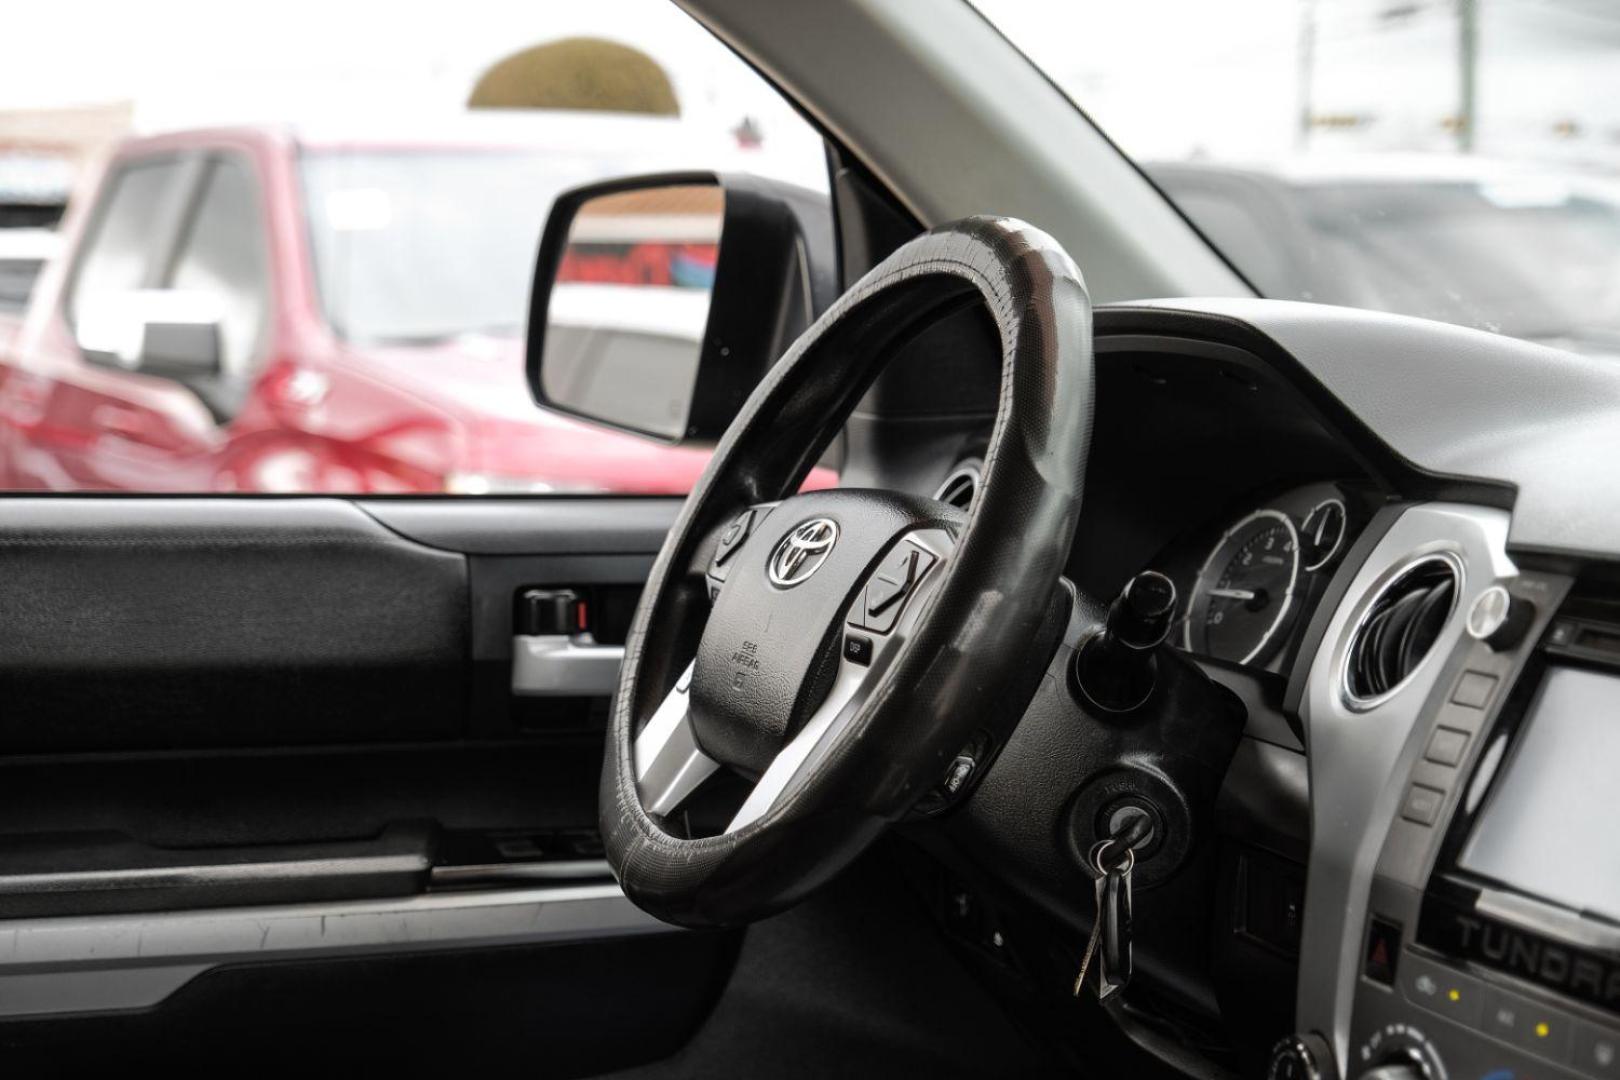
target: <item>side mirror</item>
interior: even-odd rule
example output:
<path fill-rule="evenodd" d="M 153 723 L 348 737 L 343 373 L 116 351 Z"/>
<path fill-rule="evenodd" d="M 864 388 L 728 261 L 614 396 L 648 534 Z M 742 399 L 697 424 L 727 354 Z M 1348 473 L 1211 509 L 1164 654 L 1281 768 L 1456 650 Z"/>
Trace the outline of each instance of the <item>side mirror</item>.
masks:
<path fill-rule="evenodd" d="M 716 441 L 766 371 L 837 294 L 831 216 L 826 196 L 779 182 L 735 174 L 679 173 L 626 178 L 572 189 L 557 198 L 542 237 L 530 304 L 527 371 L 533 396 L 543 407 L 625 431 L 672 443 Z"/>
<path fill-rule="evenodd" d="M 220 375 L 222 310 L 218 298 L 207 292 L 176 290 L 133 290 L 81 298 L 76 323 L 76 336 L 82 350 L 95 362 L 187 383 Z"/>

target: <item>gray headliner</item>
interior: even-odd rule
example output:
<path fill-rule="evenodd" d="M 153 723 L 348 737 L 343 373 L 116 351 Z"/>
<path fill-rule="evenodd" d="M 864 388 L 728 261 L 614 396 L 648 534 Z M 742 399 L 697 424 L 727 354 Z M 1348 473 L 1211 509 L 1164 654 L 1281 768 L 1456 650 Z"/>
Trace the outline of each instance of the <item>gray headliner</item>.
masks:
<path fill-rule="evenodd" d="M 1620 484 L 1613 479 L 1620 464 L 1620 362 L 1572 354 L 1499 335 L 1410 317 L 1298 302 L 1215 298 L 1147 301 L 1139 306 L 1206 314 L 1245 323 L 1283 348 L 1394 451 L 1424 471 L 1510 484 L 1517 489 L 1508 543 L 1510 550 L 1576 556 L 1620 553 Z"/>

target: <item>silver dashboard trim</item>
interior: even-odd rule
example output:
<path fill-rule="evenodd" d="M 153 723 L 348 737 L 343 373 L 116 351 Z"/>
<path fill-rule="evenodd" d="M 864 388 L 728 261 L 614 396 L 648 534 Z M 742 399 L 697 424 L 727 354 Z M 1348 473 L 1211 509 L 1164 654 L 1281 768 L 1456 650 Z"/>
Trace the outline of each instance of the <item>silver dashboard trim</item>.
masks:
<path fill-rule="evenodd" d="M 1296 1011 L 1300 1030 L 1318 1030 L 1328 1037 L 1342 1071 L 1348 1062 L 1350 1023 L 1363 928 L 1378 857 L 1399 809 L 1407 775 L 1422 747 L 1412 735 L 1450 657 L 1465 633 L 1465 615 L 1479 591 L 1518 574 L 1506 551 L 1510 517 L 1502 510 L 1458 504 L 1430 503 L 1407 507 L 1359 567 L 1310 664 L 1301 711 L 1309 757 L 1312 832 Z M 1340 679 L 1357 627 L 1384 587 L 1420 557 L 1449 554 L 1463 569 L 1457 599 L 1429 656 L 1402 685 L 1361 712 L 1350 709 L 1341 692 Z"/>
<path fill-rule="evenodd" d="M 632 905 L 616 884 L 600 884 L 426 894 L 389 899 L 139 914 L 28 919 L 0 922 L 0 1017 L 42 1016 L 153 1007 L 209 968 L 232 963 L 580 940 L 674 931 Z"/>

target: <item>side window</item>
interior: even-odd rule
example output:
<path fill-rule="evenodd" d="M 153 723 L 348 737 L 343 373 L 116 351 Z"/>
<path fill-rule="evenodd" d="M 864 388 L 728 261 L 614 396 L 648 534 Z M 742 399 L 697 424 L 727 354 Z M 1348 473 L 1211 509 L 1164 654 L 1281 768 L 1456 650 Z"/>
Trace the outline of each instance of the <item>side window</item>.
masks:
<path fill-rule="evenodd" d="M 173 159 L 125 166 L 111 176 L 103 190 L 105 196 L 83 250 L 67 306 L 68 320 L 77 325 L 84 310 L 109 296 L 141 288 L 148 283 L 160 230 L 164 227 L 166 204 L 182 165 Z"/>
<path fill-rule="evenodd" d="M 70 173 L 111 153 L 115 165 L 100 177 L 66 176 L 84 201 L 85 232 L 54 237 L 67 270 L 64 292 L 48 291 L 69 332 L 32 335 L 26 344 L 52 422 L 11 427 L 0 414 L 0 486 L 177 493 L 463 495 L 684 494 L 702 473 L 711 449 L 644 438 L 536 406 L 525 373 L 528 310 L 541 233 L 558 192 L 611 178 L 689 171 L 753 174 L 827 197 L 829 160 L 821 133 L 744 61 L 670 0 L 617 0 L 604 4 L 475 4 L 463 22 L 489 32 L 446 33 L 444 21 L 403 14 L 389 22 L 387 48 L 378 53 L 376 20 L 283 12 L 244 31 L 241 19 L 199 17 L 192 0 L 146 0 L 105 58 L 74 51 L 74 5 L 33 5 L 43 13 L 6 39 L 10 53 L 49 74 L 15 95 L 0 77 L 0 112 L 50 135 Z M 671 412 L 671 379 L 683 371 L 670 349 L 701 340 L 717 238 L 692 242 L 685 212 L 668 211 L 650 237 L 604 238 L 581 284 L 581 311 L 603 313 L 579 363 L 598 397 L 632 397 L 649 429 Z M 28 285 L 0 251 L 0 309 Z M 656 287 L 616 290 L 626 273 L 663 274 Z"/>
<path fill-rule="evenodd" d="M 244 375 L 256 365 L 269 307 L 269 271 L 264 218 L 251 168 L 239 161 L 222 157 L 209 165 L 190 225 L 176 253 L 167 286 L 174 290 L 205 294 L 217 300 L 220 323 L 220 372 L 227 377 Z"/>

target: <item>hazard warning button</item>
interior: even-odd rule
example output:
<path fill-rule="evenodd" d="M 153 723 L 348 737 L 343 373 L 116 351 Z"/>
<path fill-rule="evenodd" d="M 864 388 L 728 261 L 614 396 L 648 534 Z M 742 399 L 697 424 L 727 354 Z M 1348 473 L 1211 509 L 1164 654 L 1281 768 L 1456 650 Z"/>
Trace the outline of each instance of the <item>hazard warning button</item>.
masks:
<path fill-rule="evenodd" d="M 1394 986 L 1401 942 L 1401 925 L 1374 916 L 1370 919 L 1367 937 L 1363 975 L 1368 979 L 1386 987 Z"/>

